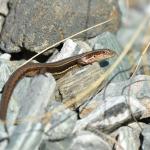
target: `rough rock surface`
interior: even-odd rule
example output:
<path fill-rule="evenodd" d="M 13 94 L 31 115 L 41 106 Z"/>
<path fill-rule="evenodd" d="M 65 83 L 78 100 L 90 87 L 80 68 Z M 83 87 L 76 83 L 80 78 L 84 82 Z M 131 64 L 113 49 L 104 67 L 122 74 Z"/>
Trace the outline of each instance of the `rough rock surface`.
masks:
<path fill-rule="evenodd" d="M 24 48 L 28 50 L 35 51 L 37 52 L 58 41 L 62 39 L 80 31 L 86 28 L 107 20 L 115 16 L 118 19 L 115 19 L 111 22 L 104 26 L 91 30 L 85 34 L 80 35 L 82 38 L 86 36 L 87 38 L 93 37 L 105 31 L 110 31 L 115 32 L 118 28 L 120 20 L 120 13 L 117 2 L 114 0 L 109 1 L 105 0 L 94 0 L 90 1 L 84 0 L 51 0 L 32 0 L 28 1 L 20 0 L 10 0 L 9 4 L 10 12 L 6 19 L 2 32 L 0 41 L 0 48 L 5 51 L 10 53 L 13 52 L 17 52 Z"/>
<path fill-rule="evenodd" d="M 8 13 L 8 7 L 7 6 L 8 0 L 0 0 L 0 32 L 1 32 L 4 21 L 5 17 Z"/>

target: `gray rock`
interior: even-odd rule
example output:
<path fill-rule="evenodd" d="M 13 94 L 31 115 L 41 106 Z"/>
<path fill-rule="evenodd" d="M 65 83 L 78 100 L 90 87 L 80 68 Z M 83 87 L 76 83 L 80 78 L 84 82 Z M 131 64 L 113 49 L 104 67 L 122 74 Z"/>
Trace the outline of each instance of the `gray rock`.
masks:
<path fill-rule="evenodd" d="M 91 150 L 95 149 L 96 150 L 111 150 L 111 146 L 99 136 L 95 135 L 95 134 L 88 131 L 80 131 L 82 132 L 78 133 L 73 137 L 74 136 L 70 137 L 69 137 L 59 141 L 44 141 L 41 143 L 40 150 L 49 150 L 53 149 L 60 150 L 77 150 L 75 149 Z"/>
<path fill-rule="evenodd" d="M 32 113 L 33 119 L 35 118 L 36 121 L 36 117 L 44 113 L 44 110 L 47 106 L 50 99 L 54 97 L 54 92 L 56 84 L 53 78 L 51 76 L 51 78 L 39 76 L 40 77 L 34 78 L 36 79 L 25 78 L 20 81 L 15 88 L 10 100 L 7 116 L 7 120 L 9 120 L 11 124 L 8 127 L 12 128 L 11 125 L 16 118 L 17 116 L 19 120 L 28 120 L 28 117 L 26 116 L 30 116 Z M 19 112 L 19 117 L 18 115 Z M 31 121 L 32 123 L 32 118 Z M 43 100 L 44 98 L 44 102 Z"/>
<path fill-rule="evenodd" d="M 105 141 L 100 137 L 88 131 L 81 131 L 81 132 L 77 134 L 75 138 L 73 140 L 73 142 L 72 142 L 70 147 L 69 150 L 74 150 L 78 149 L 81 150 L 79 149 L 88 150 L 111 150 L 111 146 Z"/>
<path fill-rule="evenodd" d="M 143 122 L 138 121 L 138 123 L 136 122 L 130 123 L 129 122 L 128 127 L 133 129 L 135 133 L 136 132 L 137 134 L 141 134 L 142 129 L 150 127 L 150 125 Z M 140 125 L 140 126 L 139 127 L 139 125 Z"/>
<path fill-rule="evenodd" d="M 62 140 L 56 141 L 49 141 L 47 140 L 46 142 L 46 140 L 42 142 L 39 148 L 39 150 L 68 150 L 68 148 L 72 142 L 72 137 L 69 137 Z"/>
<path fill-rule="evenodd" d="M 10 140 L 7 146 L 6 145 L 6 150 L 20 150 L 20 149 L 22 150 L 33 149 L 33 150 L 38 148 L 41 142 L 43 134 L 43 125 L 41 123 L 37 123 L 27 122 L 29 123 L 25 123 L 20 125 L 16 127 L 13 133 L 9 138 L 10 138 Z"/>
<path fill-rule="evenodd" d="M 105 32 L 102 34 L 98 35 L 98 36 L 87 41 L 93 49 L 101 49 L 106 48 L 114 50 L 118 55 L 122 52 L 122 48 L 119 43 L 116 37 L 116 36 L 109 32 Z M 114 81 L 121 81 L 125 80 L 129 78 L 129 72 L 125 71 L 126 72 L 121 73 L 121 71 L 128 69 L 130 65 L 126 56 L 122 61 L 113 72 L 114 73 L 112 73 L 110 78 L 114 76 L 115 76 Z M 116 60 L 118 56 L 117 56 L 115 57 L 114 57 L 109 61 L 111 65 L 115 60 Z M 120 74 L 117 73 L 120 72 Z"/>
<path fill-rule="evenodd" d="M 69 137 L 72 136 L 72 132 L 77 120 L 77 116 L 75 112 L 71 111 L 70 109 L 66 109 L 63 105 L 57 102 L 53 102 L 49 105 L 51 105 L 48 110 L 49 114 L 51 115 L 50 120 L 47 124 L 45 128 L 46 136 L 45 138 L 52 141 L 64 139 Z"/>
<path fill-rule="evenodd" d="M 128 97 L 130 97 L 128 96 L 136 97 L 136 99 L 140 101 L 140 103 L 146 107 L 146 111 L 142 114 L 142 117 L 145 118 L 150 116 L 149 110 L 150 94 L 150 87 L 149 85 L 150 77 L 145 75 L 137 75 L 132 79 L 120 82 L 113 82 L 109 84 L 99 93 L 91 100 L 86 102 L 81 108 L 80 106 L 80 116 L 81 118 L 85 117 L 91 112 L 97 108 L 97 107 L 102 105 L 108 97 L 116 97 L 124 95 Z"/>
<path fill-rule="evenodd" d="M 5 18 L 5 17 L 8 13 L 8 9 L 7 4 L 9 0 L 0 0 L 0 34 L 2 29 L 2 28 Z"/>
<path fill-rule="evenodd" d="M 64 43 L 62 49 L 61 47 L 61 51 L 59 53 L 55 54 L 51 57 L 50 58 L 48 61 L 49 62 L 53 62 L 58 61 L 71 56 L 76 55 L 81 51 L 81 49 L 80 47 L 78 51 L 76 51 L 76 50 L 78 46 L 77 43 L 76 43 L 72 40 L 71 39 L 67 39 Z M 66 52 L 67 50 L 67 54 Z"/>
<path fill-rule="evenodd" d="M 52 76 L 49 78 L 42 75 L 40 75 L 36 77 L 29 81 L 27 85 L 25 85 L 25 80 L 27 79 L 23 79 L 21 83 L 20 81 L 19 83 L 14 91 L 14 96 L 18 106 L 19 114 L 17 118 L 19 121 L 15 122 L 18 124 L 16 127 L 11 127 L 8 123 L 10 137 L 10 141 L 7 146 L 7 149 L 34 149 L 39 146 L 40 142 L 42 139 L 44 127 L 42 120 L 42 119 L 45 115 L 44 114 L 46 109 L 49 102 L 52 101 L 56 84 Z M 12 121 L 12 117 L 11 120 L 8 116 L 9 119 L 7 120 Z M 19 140 L 21 142 L 16 142 Z M 25 145 L 23 144 L 26 143 Z"/>
<path fill-rule="evenodd" d="M 121 12 L 122 10 L 122 21 L 123 23 L 121 27 L 117 33 L 117 38 L 120 43 L 123 47 L 126 47 L 128 44 L 131 38 L 136 31 L 136 30 L 146 14 L 143 13 L 142 10 L 130 9 L 127 7 L 126 6 L 125 1 L 119 1 Z M 128 52 L 129 63 L 128 61 L 128 63 L 132 64 L 137 65 L 137 63 L 142 53 L 141 49 L 144 49 L 142 45 L 143 45 L 146 43 L 148 43 L 148 39 L 146 38 L 143 41 L 143 37 L 147 37 L 148 36 L 147 29 L 146 27 L 145 27 L 134 43 L 132 45 L 132 50 Z M 150 58 L 148 53 L 147 53 L 148 55 L 145 55 L 143 58 L 144 61 L 140 64 L 139 68 L 143 65 L 147 66 L 150 64 L 144 64 L 148 62 L 149 58 Z M 143 73 L 143 70 L 138 69 L 136 74 L 148 74 L 147 72 Z M 142 1 L 140 2 L 144 4 L 144 1 Z M 136 2 L 138 6 L 138 2 L 136 0 Z M 135 4 L 135 0 L 133 0 L 134 2 Z M 145 6 L 144 9 L 146 10 Z M 139 5 L 142 6 L 142 4 Z M 147 16 L 149 14 L 148 12 Z M 146 69 L 149 70 L 149 69 L 150 68 Z M 145 34 L 146 32 L 147 34 Z"/>
<path fill-rule="evenodd" d="M 3 22 L 4 24 L 4 20 L 5 20 L 3 16 L 0 16 L 0 31 L 1 33 Z"/>
<path fill-rule="evenodd" d="M 5 131 L 5 129 L 1 121 L 0 122 L 0 142 L 1 140 L 0 145 L 1 150 L 4 150 L 6 147 L 8 143 L 8 139 L 7 141 L 8 137 L 8 135 Z"/>
<path fill-rule="evenodd" d="M 64 37 L 67 37 L 82 30 L 86 28 L 94 25 L 97 23 L 105 21 L 115 16 L 116 17 L 113 21 L 102 27 L 89 31 L 85 34 L 80 35 L 79 37 L 89 37 L 87 38 L 93 37 L 105 31 L 113 31 L 113 32 L 117 30 L 120 22 L 120 15 L 118 6 L 117 1 L 113 0 L 109 2 L 109 4 L 107 0 L 98 1 L 100 0 L 93 0 L 89 2 L 89 4 L 87 0 L 61 0 L 63 1 L 55 0 L 32 0 L 28 1 L 20 0 L 10 0 L 11 8 L 9 15 L 7 16 L 5 24 L 3 28 L 1 37 L 0 48 L 7 52 L 16 52 L 20 51 L 22 47 L 28 50 L 37 52 L 60 40 Z"/>
<path fill-rule="evenodd" d="M 0 13 L 4 15 L 7 15 L 8 13 L 8 9 L 7 5 L 9 1 L 10 0 L 0 0 Z"/>
<path fill-rule="evenodd" d="M 119 82 L 113 82 L 108 85 L 101 93 L 104 97 L 110 96 L 110 97 L 114 96 L 125 95 L 129 96 L 128 95 L 136 97 L 137 99 L 141 99 L 145 97 L 150 97 L 150 87 L 149 85 L 150 77 L 146 75 L 138 75 L 133 78 L 125 81 Z M 100 97 L 100 94 L 99 95 Z"/>
<path fill-rule="evenodd" d="M 5 83 L 8 79 L 10 75 L 13 70 L 11 66 L 10 65 L 10 61 L 9 61 L 5 59 L 0 58 L 0 74 L 1 72 L 0 81 L 0 89 L 2 90 L 3 87 Z"/>
<path fill-rule="evenodd" d="M 53 77 L 52 76 L 48 76 L 40 75 L 38 76 L 36 78 L 36 76 L 32 79 L 28 87 L 25 89 L 22 87 L 18 87 L 18 91 L 16 91 L 17 96 L 18 94 L 19 99 L 18 99 L 21 106 L 21 109 L 18 118 L 23 118 L 27 116 L 32 114 L 32 116 L 37 115 L 35 116 L 40 115 L 45 112 L 45 108 L 46 108 L 50 101 L 55 100 L 54 97 L 55 94 L 54 93 L 56 87 L 56 83 Z M 25 91 L 24 93 L 20 91 L 21 89 Z M 18 85 L 19 86 L 20 82 Z"/>
<path fill-rule="evenodd" d="M 143 129 L 142 134 L 143 137 L 142 150 L 149 150 L 150 148 L 150 126 L 148 127 Z"/>
<path fill-rule="evenodd" d="M 129 98 L 126 96 L 117 96 L 115 97 L 106 97 L 105 101 L 100 105 L 95 104 L 97 106 L 89 115 L 82 119 L 78 121 L 74 131 L 75 132 L 84 128 L 89 125 L 94 128 L 96 128 L 107 133 L 108 133 L 119 127 L 124 123 L 133 119 L 131 115 L 131 111 L 136 118 L 140 118 L 146 109 L 136 98 L 130 96 L 130 103 L 128 102 Z M 129 103 L 130 105 L 130 110 L 129 107 Z"/>
<path fill-rule="evenodd" d="M 10 55 L 8 54 L 2 54 L 0 57 L 0 74 L 1 72 L 0 81 L 0 89 L 2 92 L 4 85 L 13 71 L 15 71 L 17 67 L 19 64 L 18 62 L 17 66 L 15 61 L 13 62 L 9 61 L 10 57 Z M 11 120 L 15 118 L 14 116 L 16 116 L 16 110 L 18 110 L 18 106 L 16 101 L 14 101 L 14 96 L 12 96 L 9 107 L 7 115 L 8 119 L 7 117 L 8 121 L 9 119 Z M 0 124 L 0 126 L 4 127 L 3 126 L 3 124 Z M 23 89 L 25 88 L 24 86 Z M 26 81 L 25 83 L 27 83 Z M 0 95 L 1 97 L 1 93 Z"/>
<path fill-rule="evenodd" d="M 140 146 L 140 138 L 139 140 L 140 134 L 134 131 L 134 129 L 127 127 L 123 127 L 119 128 L 116 132 L 117 132 L 116 138 L 117 136 L 117 145 L 115 145 L 115 149 L 118 150 L 120 150 L 120 147 L 118 146 L 121 146 L 123 150 L 139 150 Z"/>

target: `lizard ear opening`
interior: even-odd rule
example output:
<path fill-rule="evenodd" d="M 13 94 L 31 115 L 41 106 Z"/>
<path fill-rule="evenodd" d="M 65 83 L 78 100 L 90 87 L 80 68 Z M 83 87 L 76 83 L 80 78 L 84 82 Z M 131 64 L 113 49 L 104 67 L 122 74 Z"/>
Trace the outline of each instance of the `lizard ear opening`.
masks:
<path fill-rule="evenodd" d="M 109 65 L 109 61 L 105 60 L 103 60 L 99 62 L 100 67 L 103 67 L 101 68 L 105 67 Z"/>

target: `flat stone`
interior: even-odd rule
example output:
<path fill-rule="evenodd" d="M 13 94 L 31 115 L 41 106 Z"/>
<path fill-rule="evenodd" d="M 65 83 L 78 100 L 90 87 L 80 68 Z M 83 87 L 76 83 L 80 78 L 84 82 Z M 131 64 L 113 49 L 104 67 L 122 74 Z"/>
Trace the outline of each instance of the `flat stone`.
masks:
<path fill-rule="evenodd" d="M 40 149 L 49 150 L 53 149 L 62 150 L 74 150 L 78 149 L 81 150 L 79 149 L 94 150 L 92 149 L 97 150 L 111 150 L 111 147 L 102 137 L 98 136 L 95 134 L 91 132 L 87 131 L 81 131 L 81 132 L 76 134 L 76 135 L 70 137 L 57 141 L 43 141 L 40 146 Z"/>
<path fill-rule="evenodd" d="M 75 126 L 77 120 L 77 116 L 75 112 L 71 111 L 71 110 L 66 108 L 65 106 L 58 102 L 54 102 L 56 101 L 52 102 L 51 102 L 49 107 L 48 110 L 49 115 L 50 113 L 50 118 L 47 124 L 46 123 L 45 132 L 45 139 L 52 140 L 52 141 L 57 140 L 61 140 L 69 137 L 72 136 L 72 132 Z"/>
<path fill-rule="evenodd" d="M 115 144 L 115 148 L 116 150 L 120 150 L 120 145 L 122 149 L 127 150 L 138 150 L 140 147 L 140 143 L 141 145 L 140 141 L 139 136 L 140 138 L 140 133 L 133 131 L 135 130 L 129 127 L 124 126 L 120 128 L 115 132 L 119 133 L 115 136 L 118 137 L 117 140 L 117 144 Z"/>
<path fill-rule="evenodd" d="M 1 32 L 4 21 L 5 20 L 3 16 L 0 16 L 0 32 Z"/>
<path fill-rule="evenodd" d="M 150 141 L 149 143 L 150 137 L 150 126 L 146 128 L 144 128 L 143 132 L 142 130 L 143 141 L 142 146 L 142 150 L 149 150 L 150 148 Z"/>
<path fill-rule="evenodd" d="M 75 132 L 84 128 L 88 126 L 89 125 L 92 127 L 100 130 L 107 133 L 114 131 L 115 129 L 119 127 L 124 123 L 133 119 L 130 113 L 130 111 L 131 109 L 132 114 L 138 119 L 140 118 L 146 109 L 136 98 L 130 96 L 130 103 L 128 101 L 129 98 L 126 96 L 117 96 L 115 97 L 106 97 L 105 101 L 100 105 L 95 105 L 97 106 L 89 115 L 82 119 L 78 121 L 74 131 Z M 129 108 L 129 103 L 130 105 L 130 109 Z"/>
<path fill-rule="evenodd" d="M 4 15 L 7 15 L 8 13 L 8 8 L 7 3 L 8 5 L 9 0 L 0 0 L 0 13 Z"/>
<path fill-rule="evenodd" d="M 73 141 L 70 147 L 70 150 L 82 149 L 91 150 L 111 150 L 111 146 L 105 141 L 100 137 L 88 131 L 80 131 L 73 140 Z"/>
<path fill-rule="evenodd" d="M 37 123 L 30 122 L 26 123 L 20 125 L 15 128 L 13 133 L 11 135 L 10 133 L 9 139 L 10 137 L 10 142 L 7 144 L 6 149 L 12 149 L 10 150 L 20 149 L 24 150 L 31 149 L 35 149 L 39 146 L 42 139 L 43 131 L 42 133 L 43 129 L 43 125 L 41 123 Z M 17 141 L 19 140 L 20 142 Z"/>
<path fill-rule="evenodd" d="M 5 24 L 2 31 L 0 42 L 0 48 L 6 52 L 20 52 L 22 47 L 28 50 L 38 52 L 52 44 L 57 42 L 62 39 L 78 32 L 88 27 L 90 27 L 96 24 L 110 19 L 115 16 L 115 19 L 106 25 L 89 31 L 85 34 L 81 34 L 79 37 L 81 38 L 86 37 L 88 38 L 93 37 L 105 31 L 110 31 L 114 32 L 117 31 L 120 23 L 120 13 L 118 3 L 114 0 L 108 2 L 107 0 L 91 0 L 89 4 L 87 0 L 75 0 L 77 1 L 71 0 L 32 0 L 28 1 L 20 0 L 10 0 L 10 12 L 7 17 Z"/>
<path fill-rule="evenodd" d="M 68 148 L 72 142 L 72 137 L 68 137 L 70 138 L 66 138 L 62 140 L 54 141 L 45 140 L 43 141 L 42 142 L 39 148 L 41 150 L 64 150 L 68 149 Z"/>
<path fill-rule="evenodd" d="M 103 90 L 94 97 L 93 98 L 92 100 L 88 101 L 81 107 L 80 108 L 80 117 L 82 118 L 86 116 L 91 112 L 97 108 L 97 107 L 102 105 L 108 97 L 115 97 L 123 95 L 126 95 L 127 97 L 132 96 L 137 98 L 140 102 L 146 109 L 142 115 L 142 118 L 145 118 L 150 116 L 150 95 L 150 88 L 149 83 L 150 77 L 145 75 L 137 75 L 132 79 L 120 82 L 113 82 L 113 81 L 107 85 L 107 86 L 103 88 Z"/>

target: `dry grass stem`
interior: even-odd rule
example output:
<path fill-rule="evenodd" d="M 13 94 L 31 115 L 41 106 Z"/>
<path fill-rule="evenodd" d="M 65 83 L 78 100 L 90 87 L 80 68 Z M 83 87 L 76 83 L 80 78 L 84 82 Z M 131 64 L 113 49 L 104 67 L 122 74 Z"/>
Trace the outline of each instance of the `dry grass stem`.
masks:
<path fill-rule="evenodd" d="M 142 55 L 140 57 L 136 67 L 131 77 L 130 78 L 130 79 L 134 77 L 138 69 L 143 58 L 148 49 L 150 45 L 150 40 L 146 47 L 142 53 Z"/>

